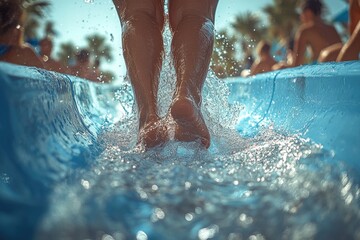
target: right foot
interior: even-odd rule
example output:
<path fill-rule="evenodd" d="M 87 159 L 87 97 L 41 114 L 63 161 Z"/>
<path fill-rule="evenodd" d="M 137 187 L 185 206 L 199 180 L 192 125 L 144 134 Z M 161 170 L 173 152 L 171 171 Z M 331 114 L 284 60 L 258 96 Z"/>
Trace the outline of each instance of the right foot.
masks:
<path fill-rule="evenodd" d="M 210 135 L 204 120 L 202 116 L 200 108 L 198 107 L 192 99 L 185 97 L 176 97 L 173 102 L 170 108 L 170 112 L 176 124 L 175 131 L 175 139 L 186 142 L 196 141 L 200 142 L 207 149 L 210 145 Z"/>

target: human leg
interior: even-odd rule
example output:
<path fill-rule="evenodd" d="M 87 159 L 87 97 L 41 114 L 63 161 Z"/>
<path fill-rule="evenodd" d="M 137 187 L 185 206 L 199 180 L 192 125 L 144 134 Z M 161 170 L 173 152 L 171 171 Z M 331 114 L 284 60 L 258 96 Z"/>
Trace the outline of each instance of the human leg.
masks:
<path fill-rule="evenodd" d="M 173 33 L 172 48 L 172 53 L 177 76 L 176 87 L 172 103 L 170 109 L 170 113 L 176 123 L 175 138 L 180 141 L 200 141 L 207 149 L 210 144 L 210 135 L 201 113 L 201 92 L 209 67 L 214 41 L 214 16 L 218 0 L 169 0 L 169 21 L 171 29 Z"/>
<path fill-rule="evenodd" d="M 166 134 L 160 121 L 157 110 L 157 96 L 159 76 L 162 64 L 163 52 L 163 45 L 162 32 L 164 23 L 163 8 L 163 0 L 144 0 L 140 1 L 128 0 L 113 0 L 118 12 L 122 28 L 122 32 L 123 52 L 130 81 L 133 87 L 139 114 L 139 142 L 143 144 L 147 147 L 152 147 L 160 144 L 166 141 Z"/>

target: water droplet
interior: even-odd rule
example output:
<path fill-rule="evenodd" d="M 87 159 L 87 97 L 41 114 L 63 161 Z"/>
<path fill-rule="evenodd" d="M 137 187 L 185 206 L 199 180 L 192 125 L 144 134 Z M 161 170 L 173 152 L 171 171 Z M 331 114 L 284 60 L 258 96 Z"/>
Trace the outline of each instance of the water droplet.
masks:
<path fill-rule="evenodd" d="M 185 213 L 185 219 L 188 221 L 192 221 L 193 219 L 193 215 L 191 213 L 187 213 L 186 215 Z"/>
<path fill-rule="evenodd" d="M 146 233 L 142 231 L 138 231 L 136 237 L 137 240 L 147 240 L 148 238 L 147 234 Z"/>
<path fill-rule="evenodd" d="M 111 235 L 105 234 L 104 234 L 101 239 L 104 240 L 114 240 L 114 239 Z"/>
<path fill-rule="evenodd" d="M 82 186 L 86 189 L 89 189 L 90 188 L 90 184 L 89 181 L 82 179 L 81 182 Z"/>

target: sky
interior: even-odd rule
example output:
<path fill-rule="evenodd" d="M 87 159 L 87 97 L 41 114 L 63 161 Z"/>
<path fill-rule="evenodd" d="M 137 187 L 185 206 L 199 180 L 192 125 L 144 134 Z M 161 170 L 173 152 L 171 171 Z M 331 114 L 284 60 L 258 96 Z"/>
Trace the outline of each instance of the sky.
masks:
<path fill-rule="evenodd" d="M 48 19 L 54 22 L 55 29 L 58 33 L 55 43 L 56 47 L 61 43 L 72 41 L 78 48 L 85 47 L 85 36 L 95 33 L 100 34 L 107 38 L 107 43 L 112 47 L 114 60 L 111 64 L 106 64 L 103 68 L 113 71 L 118 79 L 122 79 L 125 75 L 125 64 L 122 56 L 121 43 L 121 26 L 115 8 L 111 0 L 49 0 L 51 7 L 49 11 L 46 15 Z M 265 6 L 272 3 L 272 0 L 220 0 L 217 9 L 216 16 L 215 29 L 218 30 L 229 27 L 237 15 L 249 11 L 264 18 L 264 14 L 260 10 Z M 343 10 L 347 8 L 347 4 L 342 0 L 323 0 L 327 6 L 329 11 L 328 18 L 332 17 Z"/>

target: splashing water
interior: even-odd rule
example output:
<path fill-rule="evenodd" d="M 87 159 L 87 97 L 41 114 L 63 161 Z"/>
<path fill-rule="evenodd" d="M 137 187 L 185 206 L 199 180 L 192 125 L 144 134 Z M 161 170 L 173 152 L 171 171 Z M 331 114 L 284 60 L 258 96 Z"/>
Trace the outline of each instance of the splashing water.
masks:
<path fill-rule="evenodd" d="M 115 93 L 115 98 L 121 103 L 120 116 L 111 129 L 99 137 L 104 150 L 95 162 L 87 169 L 77 169 L 67 180 L 56 187 L 50 201 L 50 208 L 37 232 L 37 239 L 47 239 L 51 236 L 62 238 L 121 239 L 239 239 L 360 239 L 360 208 L 359 204 L 360 190 L 349 175 L 345 166 L 338 162 L 332 161 L 333 157 L 332 153 L 308 139 L 275 131 L 271 125 L 267 126 L 254 138 L 242 138 L 234 129 L 244 111 L 240 104 L 229 104 L 227 98 L 229 89 L 210 72 L 204 87 L 203 113 L 210 130 L 212 138 L 212 144 L 209 150 L 204 150 L 194 143 L 182 143 L 171 141 L 162 147 L 143 152 L 135 148 L 137 123 L 133 96 L 130 86 L 125 84 Z M 168 27 L 164 33 L 166 53 L 160 80 L 159 103 L 161 116 L 166 114 L 174 86 L 175 73 L 170 60 L 170 33 Z"/>

